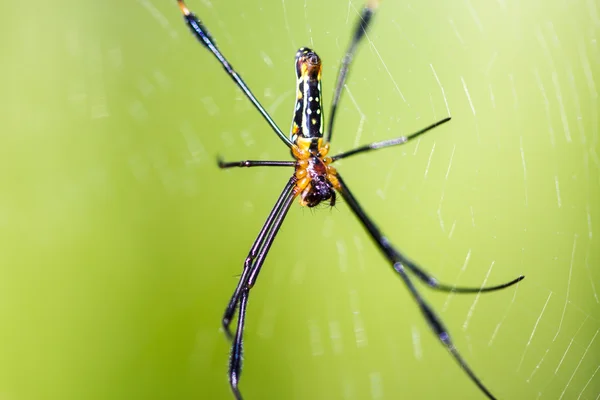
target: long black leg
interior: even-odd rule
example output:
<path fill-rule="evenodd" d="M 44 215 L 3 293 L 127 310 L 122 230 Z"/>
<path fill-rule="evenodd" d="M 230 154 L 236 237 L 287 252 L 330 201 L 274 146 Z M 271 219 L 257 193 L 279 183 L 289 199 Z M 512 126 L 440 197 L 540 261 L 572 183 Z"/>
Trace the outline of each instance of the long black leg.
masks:
<path fill-rule="evenodd" d="M 399 274 L 405 283 L 415 300 L 418 304 L 429 325 L 439 339 L 470 378 L 489 399 L 496 399 L 475 374 L 462 357 L 454 345 L 449 334 L 447 329 L 435 312 L 425 301 L 417 290 L 408 276 L 401 262 L 397 262 L 393 264 L 394 270 Z"/>
<path fill-rule="evenodd" d="M 244 289 L 241 294 L 240 303 L 240 308 L 236 333 L 230 356 L 229 377 L 230 384 L 236 400 L 242 400 L 242 397 L 238 387 L 242 366 L 242 356 L 243 348 L 242 337 L 245 321 L 247 304 L 249 293 L 249 289 Z"/>
<path fill-rule="evenodd" d="M 217 47 L 215 42 L 206 28 L 198 18 L 188 9 L 183 0 L 177 0 L 179 6 L 186 22 L 192 32 L 201 44 L 211 51 L 221 64 L 229 76 L 233 79 L 236 84 L 244 93 L 283 142 L 289 147 L 293 145 L 289 138 L 279 128 L 246 84 L 233 68 L 222 54 Z"/>
<path fill-rule="evenodd" d="M 338 174 L 338 179 L 341 184 L 341 188 L 340 192 L 342 196 L 348 203 L 354 212 L 364 225 L 385 255 L 392 263 L 399 262 L 405 266 L 420 280 L 431 288 L 435 290 L 446 292 L 465 293 L 472 293 L 489 292 L 503 289 L 513 285 L 526 278 L 522 275 L 508 282 L 492 286 L 476 287 L 470 287 L 456 286 L 438 282 L 438 280 L 427 272 L 421 267 L 394 248 L 366 214 Z"/>
<path fill-rule="evenodd" d="M 397 260 L 407 267 L 419 279 L 433 289 L 444 292 L 467 293 L 473 293 L 490 292 L 503 289 L 513 285 L 519 282 L 526 277 L 522 275 L 508 282 L 492 286 L 478 287 L 463 287 L 450 285 L 438 282 L 438 280 L 423 270 L 424 269 L 394 249 L 392 250 L 395 254 Z"/>
<path fill-rule="evenodd" d="M 410 141 L 444 123 L 449 121 L 452 117 L 447 117 L 418 131 L 406 136 L 402 136 L 397 138 L 376 142 L 361 146 L 351 150 L 336 155 L 332 157 L 333 161 L 348 157 L 353 155 L 383 148 L 404 144 Z"/>
<path fill-rule="evenodd" d="M 404 268 L 405 264 L 417 277 L 436 289 L 460 292 L 464 293 L 486 291 L 485 288 L 453 288 L 448 285 L 441 285 L 412 262 L 408 263 L 405 257 L 401 256 L 379 229 L 367 215 L 353 195 L 341 177 L 337 175 L 339 186 L 338 190 L 344 199 L 388 260 L 392 263 L 394 269 L 401 277 L 419 306 L 426 320 L 433 331 L 474 383 L 491 399 L 496 399 L 477 377 L 452 343 L 449 333 L 437 315 L 413 285 Z M 488 290 L 498 290 L 509 285 L 505 284 L 486 289 Z M 508 284 L 516 283 L 523 278 L 520 278 Z"/>
<path fill-rule="evenodd" d="M 374 13 L 379 4 L 379 0 L 369 0 L 362 11 L 360 18 L 357 22 L 352 38 L 341 64 L 338 74 L 333 98 L 331 108 L 331 114 L 325 135 L 324 141 L 327 142 L 331 141 L 333 127 L 337 108 L 345 82 L 346 82 L 351 63 L 356 52 L 358 44 L 361 42 L 371 22 Z"/>
<path fill-rule="evenodd" d="M 243 271 L 236 288 L 230 300 L 223 316 L 222 323 L 225 333 L 229 339 L 233 339 L 229 326 L 234 315 L 242 292 L 247 288 L 249 275 L 252 270 L 256 258 L 261 254 L 265 244 L 265 240 L 268 239 L 270 234 L 274 228 L 281 214 L 285 215 L 293 197 L 293 190 L 296 180 L 293 176 L 288 182 L 281 193 L 254 242 L 244 262 Z"/>
<path fill-rule="evenodd" d="M 239 309 L 238 322 L 232 348 L 229 369 L 229 379 L 232 390 L 237 400 L 242 398 L 240 393 L 238 387 L 242 366 L 243 344 L 243 332 L 248 298 L 250 289 L 253 287 L 261 267 L 280 228 L 295 196 L 293 189 L 293 184 L 296 178 L 292 178 L 282 193 L 276 205 L 270 215 L 265 224 L 268 228 L 263 227 L 245 263 L 243 273 L 235 293 L 231 300 L 226 313 L 231 312 L 229 316 L 229 322 L 235 311 L 235 305 L 239 302 Z M 226 324 L 226 332 L 229 332 L 229 323 Z M 253 249 L 258 249 L 253 254 Z"/>
<path fill-rule="evenodd" d="M 218 166 L 222 169 L 230 168 L 235 167 L 245 167 L 268 166 L 284 166 L 288 167 L 293 166 L 297 165 L 295 161 L 273 161 L 251 160 L 246 160 L 231 162 L 225 162 L 218 158 Z"/>

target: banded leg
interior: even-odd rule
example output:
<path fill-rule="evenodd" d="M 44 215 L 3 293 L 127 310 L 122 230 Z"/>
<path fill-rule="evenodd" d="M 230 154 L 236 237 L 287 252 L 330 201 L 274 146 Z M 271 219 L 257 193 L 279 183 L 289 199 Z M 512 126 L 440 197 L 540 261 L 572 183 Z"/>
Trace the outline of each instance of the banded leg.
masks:
<path fill-rule="evenodd" d="M 217 59 L 223 67 L 228 75 L 233 79 L 235 83 L 243 92 L 267 122 L 273 130 L 288 147 L 292 147 L 292 143 L 288 137 L 284 134 L 258 100 L 247 85 L 225 58 L 217 47 L 216 43 L 202 22 L 188 9 L 183 0 L 176 0 L 183 15 L 184 19 L 191 31 L 201 44 L 207 48 Z"/>
<path fill-rule="evenodd" d="M 332 161 L 336 161 L 356 154 L 368 152 L 379 149 L 404 144 L 433 129 L 451 120 L 451 117 L 447 117 L 422 129 L 407 136 L 402 136 L 397 138 L 376 142 L 361 146 L 356 148 L 336 155 L 332 157 Z"/>
<path fill-rule="evenodd" d="M 297 163 L 294 161 L 280 161 L 246 160 L 231 162 L 226 162 L 219 158 L 217 161 L 219 168 L 224 169 L 236 167 L 245 167 L 268 166 L 279 166 L 294 167 Z"/>
<path fill-rule="evenodd" d="M 471 369 L 455 347 L 451 339 L 449 332 L 435 312 L 418 291 L 405 270 L 405 266 L 421 280 L 428 284 L 432 288 L 444 291 L 454 291 L 460 293 L 468 293 L 497 290 L 507 287 L 523 279 L 522 276 L 508 283 L 491 287 L 477 288 L 454 288 L 449 285 L 440 284 L 414 263 L 409 261 L 396 250 L 368 216 L 359 204 L 343 180 L 338 173 L 337 178 L 339 182 L 338 190 L 353 212 L 360 221 L 384 255 L 392 265 L 395 272 L 399 274 L 419 306 L 424 317 L 434 333 L 470 378 L 489 399 L 496 399 Z"/>
<path fill-rule="evenodd" d="M 229 380 L 232 391 L 238 400 L 243 399 L 238 387 L 242 368 L 243 344 L 243 333 L 249 292 L 255 283 L 263 263 L 295 197 L 294 186 L 296 180 L 293 176 L 284 189 L 255 241 L 249 254 L 244 263 L 244 270 L 223 318 L 223 324 L 226 334 L 231 338 L 229 327 L 237 306 L 239 303 L 239 311 L 237 325 L 232 347 L 229 368 Z"/>
<path fill-rule="evenodd" d="M 361 42 L 372 20 L 375 10 L 379 4 L 379 0 L 368 0 L 362 11 L 353 33 L 352 38 L 341 64 L 338 74 L 333 98 L 331 108 L 331 114 L 325 134 L 324 142 L 330 142 L 337 108 L 345 82 L 346 82 L 351 63 L 356 52 L 358 44 Z"/>

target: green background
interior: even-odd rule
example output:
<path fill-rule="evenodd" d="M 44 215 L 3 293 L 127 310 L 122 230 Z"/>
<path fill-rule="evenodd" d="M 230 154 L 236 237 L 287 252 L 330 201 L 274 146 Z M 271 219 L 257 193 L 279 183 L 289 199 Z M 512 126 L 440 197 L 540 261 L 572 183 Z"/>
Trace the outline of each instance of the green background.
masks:
<path fill-rule="evenodd" d="M 196 43 L 183 23 L 174 1 L 4 2 L 2 7 L 0 116 L 0 399 L 230 399 L 227 377 L 228 344 L 220 331 L 220 318 L 250 246 L 291 171 L 283 169 L 218 170 L 214 159 L 288 159 L 289 153 L 205 49 Z M 596 294 L 600 287 L 600 150 L 599 146 L 600 6 L 596 0 L 561 1 L 508 2 L 383 1 L 366 45 L 361 46 L 338 115 L 333 151 L 406 134 L 451 114 L 454 120 L 412 144 L 342 161 L 337 167 L 360 201 L 394 244 L 444 282 L 474 286 L 528 276 L 518 287 L 482 296 L 450 296 L 419 286 L 448 326 L 460 351 L 492 392 L 502 399 L 596 399 L 600 391 L 600 305 Z M 411 298 L 342 201 L 333 209 L 308 210 L 294 205 L 274 245 L 250 299 L 242 389 L 247 399 L 379 399 L 484 398 L 432 335 Z M 204 21 L 221 48 L 286 133 L 290 125 L 294 96 L 293 56 L 299 46 L 314 46 L 324 61 L 325 117 L 336 73 L 361 1 L 302 1 L 212 2 L 195 0 L 188 4 Z"/>

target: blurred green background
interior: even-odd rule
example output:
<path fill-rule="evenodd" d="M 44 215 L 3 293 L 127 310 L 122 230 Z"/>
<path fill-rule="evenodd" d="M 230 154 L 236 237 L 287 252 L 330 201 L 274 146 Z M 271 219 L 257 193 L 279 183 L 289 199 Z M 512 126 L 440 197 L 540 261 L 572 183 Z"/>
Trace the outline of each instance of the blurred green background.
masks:
<path fill-rule="evenodd" d="M 3 3 L 2 7 L 0 116 L 0 399 L 231 399 L 226 374 L 229 346 L 220 329 L 220 318 L 251 244 L 291 171 L 283 169 L 218 170 L 214 159 L 287 159 L 290 155 L 214 60 L 190 35 L 174 1 L 132 1 Z M 421 289 L 448 326 L 460 351 L 491 391 L 502 399 L 596 399 L 600 391 L 600 301 L 600 161 L 599 157 L 600 7 L 597 1 L 466 2 L 383 1 L 367 43 L 360 49 L 338 115 L 333 151 L 409 133 L 451 114 L 454 120 L 412 144 L 342 161 L 338 168 L 365 208 L 397 246 L 444 282 L 468 285 L 499 283 L 523 274 L 528 277 L 518 287 L 482 296 L 450 296 Z M 333 209 L 308 210 L 294 205 L 270 253 L 249 303 L 242 389 L 247 399 L 381 399 L 484 398 L 432 335 L 410 296 L 342 202 Z M 338 66 L 362 1 L 196 1 L 187 4 L 202 18 L 223 51 L 286 133 L 290 126 L 294 96 L 293 56 L 298 47 L 311 46 L 323 57 L 326 113 Z"/>

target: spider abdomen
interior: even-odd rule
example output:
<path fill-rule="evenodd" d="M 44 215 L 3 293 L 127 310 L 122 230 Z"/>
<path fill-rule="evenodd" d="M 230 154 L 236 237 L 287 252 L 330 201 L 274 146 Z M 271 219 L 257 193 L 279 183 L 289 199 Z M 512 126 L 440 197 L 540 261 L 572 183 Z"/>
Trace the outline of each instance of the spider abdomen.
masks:
<path fill-rule="evenodd" d="M 323 136 L 323 117 L 321 93 L 321 61 L 318 55 L 309 48 L 300 48 L 296 54 L 297 95 L 294 112 L 294 117 L 292 125 L 292 141 L 295 141 L 298 136 L 309 138 L 319 138 Z"/>

